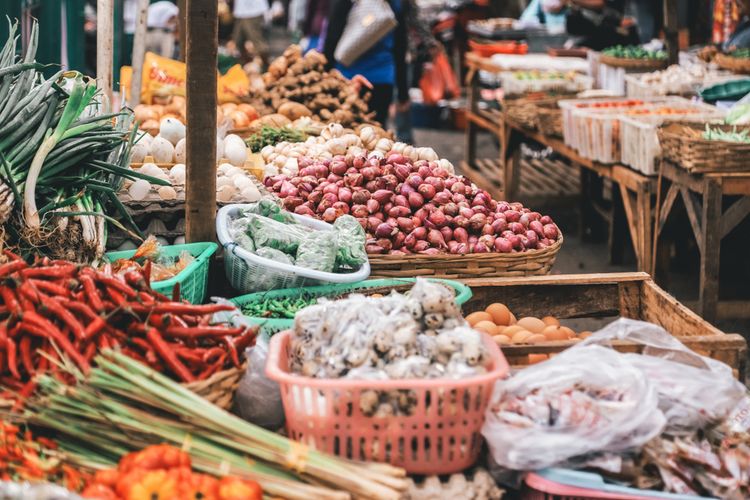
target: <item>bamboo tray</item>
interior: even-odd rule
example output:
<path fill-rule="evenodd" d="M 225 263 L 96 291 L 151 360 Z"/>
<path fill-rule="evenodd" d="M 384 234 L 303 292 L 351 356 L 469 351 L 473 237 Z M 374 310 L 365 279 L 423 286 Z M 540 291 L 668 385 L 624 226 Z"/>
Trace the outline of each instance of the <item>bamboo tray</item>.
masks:
<path fill-rule="evenodd" d="M 601 54 L 599 58 L 599 63 L 609 66 L 631 70 L 643 70 L 646 72 L 660 70 L 668 67 L 669 63 L 667 59 L 643 59 L 621 58 Z"/>
<path fill-rule="evenodd" d="M 484 309 L 491 303 L 498 302 L 506 304 L 519 318 L 523 316 L 553 316 L 561 319 L 582 318 L 624 317 L 651 322 L 661 326 L 694 351 L 726 363 L 731 367 L 740 380 L 745 380 L 747 360 L 747 342 L 741 335 L 725 333 L 704 320 L 654 283 L 647 273 L 612 273 L 604 274 L 542 276 L 502 279 L 476 279 L 463 281 L 473 292 L 473 298 L 463 306 L 465 314 Z M 575 344 L 571 340 L 533 344 L 502 345 L 502 351 L 513 368 L 522 368 L 529 365 L 529 354 L 556 354 Z M 614 347 L 621 352 L 638 352 L 639 346 L 629 342 L 614 342 Z"/>
<path fill-rule="evenodd" d="M 411 255 L 384 255 L 368 254 L 371 270 L 370 278 L 388 278 L 423 277 L 455 279 L 545 275 L 549 273 L 564 240 L 562 236 L 552 245 L 544 249 L 517 253 L 476 253 L 461 255 L 446 254 L 430 255 L 415 254 Z"/>
<path fill-rule="evenodd" d="M 748 161 L 750 153 L 750 144 L 703 139 L 705 124 L 669 122 L 663 125 L 658 131 L 659 142 L 662 150 L 662 156 L 666 159 L 693 173 L 710 172 L 735 172 L 750 171 L 750 165 Z M 718 124 L 710 126 L 720 128 L 726 131 L 735 130 L 740 131 L 750 129 L 750 126 L 736 126 Z"/>
<path fill-rule="evenodd" d="M 714 62 L 722 69 L 741 74 L 750 74 L 750 58 L 735 57 L 725 54 L 719 53 L 714 57 Z"/>

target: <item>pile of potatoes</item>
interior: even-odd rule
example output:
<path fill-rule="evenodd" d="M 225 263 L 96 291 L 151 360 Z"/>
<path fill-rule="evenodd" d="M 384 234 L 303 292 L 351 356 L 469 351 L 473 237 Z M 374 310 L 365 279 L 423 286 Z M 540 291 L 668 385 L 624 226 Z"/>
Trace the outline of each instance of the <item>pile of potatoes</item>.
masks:
<path fill-rule="evenodd" d="M 516 318 L 506 305 L 499 303 L 492 303 L 483 311 L 479 311 L 469 314 L 466 319 L 472 327 L 491 335 L 499 346 L 514 344 L 535 344 L 553 341 L 566 341 L 577 342 L 592 334 L 588 331 L 577 333 L 567 326 L 563 326 L 557 318 L 548 316 L 542 318 L 530 317 Z"/>

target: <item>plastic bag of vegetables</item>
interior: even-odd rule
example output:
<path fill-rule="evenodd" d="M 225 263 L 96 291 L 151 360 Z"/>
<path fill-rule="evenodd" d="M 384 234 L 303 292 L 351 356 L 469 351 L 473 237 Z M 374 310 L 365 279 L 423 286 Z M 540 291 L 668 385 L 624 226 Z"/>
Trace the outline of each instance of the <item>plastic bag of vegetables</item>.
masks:
<path fill-rule="evenodd" d="M 257 247 L 269 247 L 292 255 L 296 254 L 299 245 L 309 232 L 297 224 L 285 224 L 270 218 L 250 214 L 249 217 L 248 231 L 254 242 Z"/>
<path fill-rule="evenodd" d="M 300 244 L 297 251 L 295 264 L 299 266 L 314 270 L 325 272 L 332 272 L 333 270 L 337 255 L 337 234 L 330 231 L 317 231 L 308 234 Z"/>
<path fill-rule="evenodd" d="M 280 206 L 270 199 L 266 198 L 256 203 L 250 204 L 245 211 L 246 214 L 253 214 L 263 216 L 285 224 L 295 224 L 295 221 L 291 214 L 282 210 Z"/>
<path fill-rule="evenodd" d="M 336 266 L 341 267 L 356 268 L 367 261 L 367 255 L 365 250 L 366 236 L 364 229 L 354 217 L 345 215 L 338 218 L 333 224 L 337 237 L 337 243 Z"/>
<path fill-rule="evenodd" d="M 294 259 L 289 255 L 279 250 L 273 248 L 267 247 L 261 247 L 256 249 L 254 253 L 260 257 L 264 258 L 278 262 L 291 265 L 295 264 Z"/>

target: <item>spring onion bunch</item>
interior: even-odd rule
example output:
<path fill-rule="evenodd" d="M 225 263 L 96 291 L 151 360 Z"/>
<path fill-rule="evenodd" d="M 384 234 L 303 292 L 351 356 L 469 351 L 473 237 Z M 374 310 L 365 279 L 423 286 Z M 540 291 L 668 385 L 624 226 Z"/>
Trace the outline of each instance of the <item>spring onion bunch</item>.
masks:
<path fill-rule="evenodd" d="M 126 110 L 118 113 L 100 114 L 101 105 L 95 83 L 77 72 L 58 72 L 46 79 L 39 70 L 44 67 L 34 61 L 38 42 L 38 25 L 33 23 L 29 43 L 22 60 L 18 56 L 17 24 L 10 25 L 10 35 L 0 53 L 0 219 L 8 244 L 24 252 L 32 250 L 57 257 L 79 261 L 92 261 L 103 253 L 106 241 L 106 221 L 122 226 L 116 219 L 106 214 L 112 206 L 130 226 L 134 227 L 129 216 L 115 195 L 124 178 L 144 177 L 127 168 L 134 135 L 128 131 L 133 114 Z M 148 177 L 149 182 L 161 184 L 166 182 Z"/>
<path fill-rule="evenodd" d="M 26 402 L 25 418 L 31 423 L 53 430 L 59 444 L 76 462 L 94 467 L 112 465 L 125 453 L 153 444 L 165 442 L 180 446 L 191 455 L 194 466 L 201 471 L 214 474 L 230 474 L 258 481 L 267 495 L 300 500 L 312 498 L 347 499 L 352 497 L 379 500 L 397 500 L 407 486 L 404 470 L 384 464 L 356 462 L 324 454 L 245 421 L 214 405 L 176 382 L 133 359 L 114 350 L 106 350 L 98 356 L 88 376 L 82 375 L 69 361 L 62 366 L 77 382 L 71 386 L 50 375 L 37 376 L 38 395 Z"/>

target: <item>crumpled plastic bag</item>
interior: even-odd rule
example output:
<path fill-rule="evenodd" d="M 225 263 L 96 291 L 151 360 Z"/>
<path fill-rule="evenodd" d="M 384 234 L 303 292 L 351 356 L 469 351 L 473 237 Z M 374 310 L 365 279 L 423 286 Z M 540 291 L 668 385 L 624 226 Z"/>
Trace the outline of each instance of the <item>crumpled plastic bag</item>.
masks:
<path fill-rule="evenodd" d="M 0 481 L 0 499 L 5 500 L 84 500 L 79 495 L 68 490 L 58 485 L 46 482 L 34 483 L 24 482 Z"/>
<path fill-rule="evenodd" d="M 332 272 L 335 264 L 337 251 L 337 235 L 329 230 L 309 233 L 300 243 L 296 253 L 295 264 L 300 267 L 323 272 Z"/>
<path fill-rule="evenodd" d="M 256 248 L 253 240 L 247 232 L 250 220 L 246 217 L 241 217 L 231 221 L 228 226 L 230 238 L 242 248 L 250 252 L 254 252 Z"/>
<path fill-rule="evenodd" d="M 659 406 L 667 420 L 666 430 L 672 434 L 689 433 L 694 430 L 722 420 L 747 397 L 747 389 L 735 379 L 729 366 L 719 361 L 695 353 L 661 327 L 651 323 L 623 318 L 619 318 L 586 339 L 575 349 L 593 345 L 609 346 L 612 340 L 627 340 L 644 346 L 642 354 L 628 353 L 623 355 L 632 365 L 641 370 L 655 387 L 659 396 Z"/>
<path fill-rule="evenodd" d="M 549 361 L 528 367 L 512 377 L 496 384 L 482 430 L 494 461 L 502 467 L 515 470 L 535 470 L 568 462 L 573 458 L 596 452 L 618 452 L 639 447 L 661 433 L 667 420 L 660 410 L 657 391 L 641 370 L 635 367 L 618 352 L 598 345 L 589 345 L 585 347 L 568 349 Z"/>
<path fill-rule="evenodd" d="M 339 267 L 358 268 L 367 261 L 367 255 L 365 250 L 366 236 L 364 229 L 354 217 L 347 215 L 343 215 L 334 222 L 334 230 L 337 234 L 337 244 L 338 248 L 336 258 L 336 265 Z"/>
<path fill-rule="evenodd" d="M 264 198 L 257 202 L 250 204 L 250 206 L 244 210 L 244 214 L 253 214 L 263 216 L 285 224 L 295 224 L 296 222 L 294 218 L 290 213 L 283 211 L 279 205 L 272 200 L 267 198 Z"/>
<path fill-rule="evenodd" d="M 267 247 L 261 247 L 256 249 L 255 254 L 260 257 L 264 258 L 285 264 L 294 265 L 294 260 L 292 257 L 281 251 L 273 248 Z"/>
<path fill-rule="evenodd" d="M 309 232 L 309 230 L 298 224 L 287 224 L 265 217 L 252 214 L 248 215 L 249 223 L 247 231 L 253 239 L 256 247 L 269 247 L 294 256 L 299 245 Z"/>
<path fill-rule="evenodd" d="M 268 339 L 262 335 L 258 339 L 255 345 L 246 350 L 246 358 L 248 362 L 246 371 L 239 383 L 235 396 L 236 409 L 241 417 L 245 420 L 270 430 L 276 430 L 282 427 L 284 423 L 284 411 L 278 383 L 268 378 L 265 373 L 265 369 L 268 352 Z"/>

